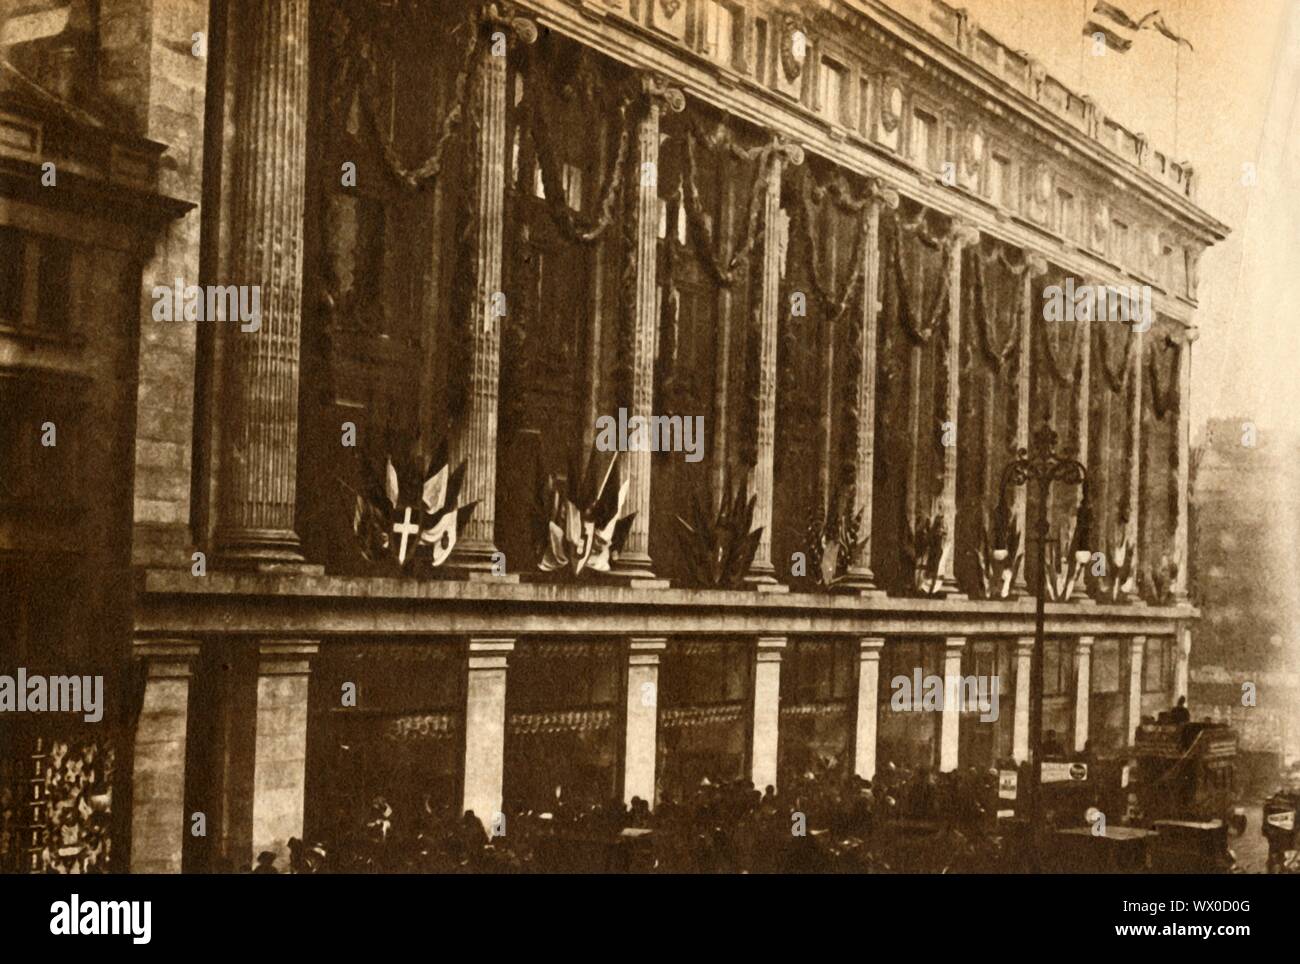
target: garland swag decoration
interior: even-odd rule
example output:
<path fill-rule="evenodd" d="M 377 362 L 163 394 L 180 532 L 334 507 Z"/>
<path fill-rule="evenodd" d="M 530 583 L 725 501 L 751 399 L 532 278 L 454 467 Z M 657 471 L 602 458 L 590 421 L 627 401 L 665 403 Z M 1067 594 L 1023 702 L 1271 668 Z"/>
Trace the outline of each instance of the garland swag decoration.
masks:
<path fill-rule="evenodd" d="M 1083 333 L 1089 331 L 1091 326 L 1076 322 L 1073 326 L 1074 330 L 1069 343 L 1069 361 L 1063 366 L 1053 345 L 1053 338 L 1048 335 L 1046 325 L 1037 325 L 1039 340 L 1046 368 L 1051 378 L 1057 385 L 1065 386 L 1070 384 L 1079 359 Z"/>
<path fill-rule="evenodd" d="M 1113 369 L 1109 361 L 1110 352 L 1108 343 L 1107 326 L 1101 325 L 1100 330 L 1101 367 L 1105 383 L 1112 394 L 1118 394 L 1123 391 L 1127 383 L 1129 370 L 1129 362 L 1136 343 L 1133 327 L 1128 329 L 1123 350 L 1118 367 Z"/>
<path fill-rule="evenodd" d="M 687 213 L 690 243 L 697 257 L 719 287 L 731 287 L 750 258 L 760 235 L 760 216 L 767 187 L 772 174 L 772 159 L 777 149 L 776 141 L 755 149 L 748 150 L 738 147 L 723 126 L 712 137 L 702 132 L 694 122 L 687 127 L 684 139 L 684 161 L 680 179 L 679 192 Z M 697 141 L 716 154 L 725 149 L 735 160 L 756 162 L 747 202 L 744 229 L 739 240 L 729 255 L 719 256 L 712 229 L 703 207 L 698 185 L 696 150 Z"/>
<path fill-rule="evenodd" d="M 379 85 L 374 55 L 364 56 L 365 72 L 359 85 L 362 110 L 387 168 L 398 183 L 409 190 L 421 190 L 437 179 L 442 169 L 447 148 L 464 119 L 470 90 L 481 50 L 485 41 L 488 8 L 484 7 L 468 16 L 464 25 L 467 31 L 459 70 L 454 82 L 450 108 L 442 120 L 440 130 L 432 151 L 426 159 L 411 168 L 404 165 L 391 138 L 384 134 L 381 119 L 387 113 L 380 108 Z"/>
<path fill-rule="evenodd" d="M 1008 317 L 1005 339 L 997 339 L 994 334 L 991 319 L 995 312 L 990 309 L 985 274 L 985 257 L 977 251 L 974 260 L 973 285 L 975 293 L 975 302 L 979 309 L 976 327 L 980 353 L 989 369 L 997 374 L 1014 357 L 1019 343 L 1022 321 L 1018 299 L 1010 299 L 1011 307 L 1003 313 Z M 1004 256 L 998 255 L 999 260 L 1009 269 L 1015 282 L 1020 282 L 1028 268 L 1027 263 L 1018 266 L 1008 263 Z"/>
<path fill-rule="evenodd" d="M 597 218 L 584 222 L 570 204 L 564 187 L 561 169 L 545 119 L 545 82 L 537 69 L 536 58 L 530 55 L 528 70 L 528 100 L 525 106 L 524 117 L 537 153 L 547 209 L 554 223 L 566 240 L 574 243 L 589 244 L 599 239 L 616 220 L 616 203 L 628 174 L 627 160 L 636 119 L 631 110 L 633 96 L 625 91 L 616 108 L 619 121 L 619 137 L 614 159 L 602 176 L 598 197 Z"/>
<path fill-rule="evenodd" d="M 1178 405 L 1177 392 L 1178 371 L 1182 347 L 1180 343 L 1165 337 L 1165 350 L 1173 353 L 1170 369 L 1163 388 L 1160 386 L 1159 367 L 1156 361 L 1158 346 L 1153 346 L 1147 357 L 1148 380 L 1151 392 L 1153 413 L 1159 421 Z"/>
<path fill-rule="evenodd" d="M 851 196 L 845 184 L 835 180 L 825 186 L 816 184 L 811 171 L 805 169 L 800 180 L 797 226 L 801 233 L 802 248 L 811 285 L 821 304 L 828 321 L 837 322 L 847 309 L 864 277 L 865 267 L 863 254 L 867 240 L 870 197 L 856 199 Z M 818 248 L 813 232 L 818 212 L 828 195 L 840 212 L 856 217 L 858 221 L 850 256 L 852 271 L 841 292 L 836 294 L 826 282 L 823 268 L 819 262 Z"/>
<path fill-rule="evenodd" d="M 932 234 L 925 223 L 924 209 L 912 222 L 905 222 L 897 217 L 892 218 L 894 237 L 892 247 L 891 268 L 899 298 L 899 313 L 903 328 L 912 343 L 919 346 L 928 343 L 938 328 L 940 318 L 946 313 L 949 299 L 948 285 L 942 282 L 938 285 L 939 291 L 929 310 L 925 312 L 925 322 L 919 326 L 916 322 L 920 313 L 912 302 L 902 258 L 902 234 L 907 233 L 914 234 L 926 245 L 937 247 L 946 255 L 947 241 Z"/>

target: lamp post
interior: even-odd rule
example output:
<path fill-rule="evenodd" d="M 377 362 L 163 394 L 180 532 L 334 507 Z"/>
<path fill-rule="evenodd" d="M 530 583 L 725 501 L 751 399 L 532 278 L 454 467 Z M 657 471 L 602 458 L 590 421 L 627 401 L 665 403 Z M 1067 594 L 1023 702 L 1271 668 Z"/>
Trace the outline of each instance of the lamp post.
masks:
<path fill-rule="evenodd" d="M 1019 448 L 1013 460 L 1003 469 L 1000 498 L 1003 506 L 1008 505 L 1007 494 L 1010 487 L 1035 483 L 1038 496 L 1035 527 L 1039 549 L 1035 585 L 1036 605 L 1034 647 L 1032 658 L 1030 741 L 1032 784 L 1028 797 L 1031 840 L 1035 839 L 1041 815 L 1041 797 L 1044 654 L 1047 538 L 1049 533 L 1048 500 L 1052 482 L 1061 482 L 1071 485 L 1085 484 L 1084 503 L 1080 508 L 1080 524 L 1075 533 L 1076 541 L 1087 538 L 1086 527 L 1086 469 L 1080 462 L 1057 453 L 1058 434 L 1045 423 L 1032 437 L 1029 449 Z"/>

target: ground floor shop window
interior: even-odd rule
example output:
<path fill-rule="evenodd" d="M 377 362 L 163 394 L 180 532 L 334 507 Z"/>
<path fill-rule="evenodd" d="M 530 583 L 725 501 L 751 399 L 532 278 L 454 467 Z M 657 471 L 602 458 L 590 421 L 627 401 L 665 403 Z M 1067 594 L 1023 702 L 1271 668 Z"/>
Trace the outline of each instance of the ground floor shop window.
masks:
<path fill-rule="evenodd" d="M 705 780 L 716 783 L 742 779 L 748 774 L 753 653 L 752 646 L 738 640 L 673 640 L 664 655 L 660 670 L 656 782 L 658 799 L 684 799 Z"/>
<path fill-rule="evenodd" d="M 622 732 L 620 711 L 622 648 L 612 640 L 520 640 L 511 656 L 508 670 L 504 789 L 507 812 L 552 811 L 558 806 L 588 808 L 606 804 L 619 796 L 617 784 Z"/>
<path fill-rule="evenodd" d="M 377 642 L 324 643 L 312 676 L 305 821 L 309 840 L 324 842 L 331 851 L 331 864 L 339 869 L 358 869 L 362 863 L 416 852 L 421 834 L 458 813 L 464 744 L 463 723 L 464 652 L 453 642 L 392 644 Z"/>
<path fill-rule="evenodd" d="M 943 677 L 943 643 L 938 641 L 889 640 L 882 654 L 878 751 L 877 758 L 881 766 L 893 765 L 914 768 L 937 768 L 938 761 L 941 712 L 925 709 L 922 693 L 914 693 L 918 672 L 923 687 L 928 677 Z"/>
<path fill-rule="evenodd" d="M 805 774 L 850 767 L 856 702 L 857 654 L 853 640 L 793 639 L 790 643 L 782 660 L 778 758 L 778 785 L 789 786 L 793 780 Z"/>

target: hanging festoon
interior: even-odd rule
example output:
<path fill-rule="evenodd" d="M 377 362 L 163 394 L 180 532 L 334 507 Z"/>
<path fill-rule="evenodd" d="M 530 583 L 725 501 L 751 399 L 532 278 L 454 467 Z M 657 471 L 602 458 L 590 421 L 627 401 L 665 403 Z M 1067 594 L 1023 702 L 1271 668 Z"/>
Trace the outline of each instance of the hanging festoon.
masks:
<path fill-rule="evenodd" d="M 455 547 L 459 534 L 472 516 L 478 502 L 457 506 L 465 474 L 464 461 L 453 470 L 448 466 L 446 446 L 443 442 L 432 457 L 415 456 L 396 460 L 386 455 L 381 466 L 371 466 L 362 472 L 366 481 L 364 491 L 351 490 L 354 497 L 352 526 L 360 555 L 367 561 L 404 573 L 436 569 L 442 566 Z"/>
<path fill-rule="evenodd" d="M 540 482 L 535 509 L 538 570 L 547 573 L 564 573 L 575 577 L 587 572 L 607 572 L 624 544 L 635 513 L 624 514 L 630 482 L 620 479 L 617 451 L 606 453 L 593 448 L 584 469 L 574 453 L 566 476 L 544 472 L 539 460 L 537 476 Z"/>
<path fill-rule="evenodd" d="M 688 219 L 688 239 L 696 256 L 719 287 L 732 287 L 747 265 L 761 235 L 760 219 L 767 187 L 771 175 L 772 159 L 779 148 L 777 140 L 756 148 L 741 148 L 722 124 L 711 134 L 703 132 L 694 122 L 687 126 L 684 138 L 684 151 L 679 195 Z M 698 184 L 696 144 L 701 144 L 716 155 L 727 155 L 742 163 L 751 163 L 754 167 L 746 203 L 744 224 L 730 251 L 719 252 L 714 236 L 710 219 L 705 211 Z"/>

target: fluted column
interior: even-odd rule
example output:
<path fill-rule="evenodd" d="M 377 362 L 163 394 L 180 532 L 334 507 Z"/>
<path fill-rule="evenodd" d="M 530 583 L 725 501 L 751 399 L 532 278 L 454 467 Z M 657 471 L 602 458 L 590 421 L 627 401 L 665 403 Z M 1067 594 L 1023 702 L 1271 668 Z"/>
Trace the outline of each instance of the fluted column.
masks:
<path fill-rule="evenodd" d="M 946 327 L 946 348 L 944 409 L 934 430 L 952 441 L 943 445 L 943 463 L 941 508 L 944 525 L 950 545 L 939 573 L 942 581 L 941 592 L 948 595 L 958 595 L 958 586 L 955 577 L 955 561 L 959 548 L 956 543 L 958 440 L 959 426 L 961 357 L 960 344 L 961 320 L 962 260 L 964 248 L 979 241 L 979 231 L 964 223 L 954 220 L 946 247 L 948 299 Z M 951 432 L 945 430 L 945 423 L 951 423 Z"/>
<path fill-rule="evenodd" d="M 1034 637 L 1017 638 L 1015 651 L 1016 663 L 1015 694 L 1013 729 L 1013 757 L 1018 764 L 1029 760 L 1032 688 L 1032 662 L 1035 644 Z"/>
<path fill-rule="evenodd" d="M 627 406 L 629 423 L 636 417 L 648 424 L 653 410 L 654 368 L 658 330 L 656 275 L 658 212 L 658 162 L 661 110 L 665 107 L 677 113 L 685 108 L 684 94 L 655 75 L 643 75 L 644 111 L 637 128 L 630 210 L 626 211 L 630 261 L 625 279 L 624 332 L 620 342 L 623 372 L 620 404 Z M 617 574 L 634 579 L 653 578 L 649 548 L 651 504 L 651 452 L 645 446 L 620 454 L 624 476 L 628 484 L 627 513 L 635 513 L 624 544 L 613 567 Z"/>
<path fill-rule="evenodd" d="M 771 559 L 771 539 L 773 506 L 778 334 L 780 312 L 779 297 L 780 271 L 779 230 L 781 185 L 785 163 L 802 164 L 804 152 L 798 146 L 789 145 L 773 153 L 764 201 L 763 252 L 758 325 L 758 401 L 755 463 L 750 482 L 750 493 L 755 499 L 753 528 L 763 528 L 760 541 L 746 577 L 747 582 L 760 589 L 777 586 Z"/>
<path fill-rule="evenodd" d="M 232 172 L 229 211 L 229 276 L 220 281 L 259 290 L 260 318 L 223 330 L 225 365 L 221 391 L 222 428 L 216 542 L 223 560 L 249 564 L 302 561 L 295 526 L 303 230 L 308 92 L 308 1 L 302 0 L 236 0 L 230 17 L 237 26 L 241 65 L 233 103 Z"/>
<path fill-rule="evenodd" d="M 134 654 L 144 662 L 145 682 L 142 703 L 134 737 L 132 788 L 130 868 L 131 873 L 181 873 L 183 842 L 189 826 L 185 807 L 186 749 L 192 666 L 200 651 L 196 640 L 150 640 L 135 642 Z"/>
<path fill-rule="evenodd" d="M 785 637 L 760 637 L 757 642 L 754 685 L 751 767 L 752 781 L 759 790 L 777 784 L 781 660 L 787 641 Z"/>
<path fill-rule="evenodd" d="M 1015 449 L 1027 449 L 1030 435 L 1031 379 L 1032 349 L 1036 326 L 1044 322 L 1040 303 L 1034 296 L 1035 281 L 1047 273 L 1048 265 L 1044 258 L 1032 253 L 1027 253 L 1027 265 L 1022 284 L 1023 312 L 1017 356 Z M 1027 486 L 1012 486 L 1012 512 L 1021 537 L 1021 544 L 1026 561 L 1016 574 L 1016 588 L 1022 591 L 1027 587 L 1028 553 Z"/>
<path fill-rule="evenodd" d="M 1146 641 L 1146 636 L 1133 636 L 1129 642 L 1129 658 L 1126 676 L 1127 688 L 1127 696 L 1125 717 L 1126 727 L 1126 744 L 1132 747 L 1135 743 L 1136 733 L 1141 719 L 1142 707 L 1142 682 L 1143 664 Z"/>
<path fill-rule="evenodd" d="M 898 193 L 874 179 L 871 184 L 871 199 L 864 215 L 867 219 L 866 243 L 862 255 L 864 259 L 861 309 L 858 382 L 856 387 L 857 413 L 852 514 L 855 518 L 861 514 L 860 532 L 870 535 L 872 527 L 874 471 L 874 442 L 877 365 L 877 325 L 879 309 L 880 215 L 882 205 L 896 211 L 899 203 Z M 871 563 L 872 542 L 869 538 L 852 559 L 843 585 L 848 589 L 869 592 L 876 589 Z M 872 761 L 874 767 L 874 745 Z"/>
<path fill-rule="evenodd" d="M 1178 360 L 1177 425 L 1176 516 L 1174 531 L 1174 558 L 1178 568 L 1174 588 L 1174 602 L 1187 602 L 1190 568 L 1189 542 L 1191 481 L 1190 468 L 1191 449 L 1190 442 L 1191 347 L 1199 335 L 1198 328 L 1189 327 L 1182 332 L 1183 339 Z"/>
<path fill-rule="evenodd" d="M 504 190 L 507 169 L 506 144 L 507 58 L 498 43 L 488 42 L 479 51 L 471 96 L 477 127 L 470 160 L 472 196 L 469 263 L 473 274 L 469 286 L 472 296 L 467 312 L 465 336 L 470 340 L 468 389 L 463 410 L 455 420 L 450 441 L 450 465 L 466 463 L 461 502 L 476 502 L 474 513 L 460 534 L 446 566 L 464 572 L 493 572 L 496 489 L 501 322 L 493 307 L 498 304 L 503 282 Z M 480 29 L 507 36 L 506 53 L 513 42 L 531 43 L 536 37 L 536 26 L 524 18 L 499 18 L 493 6 Z"/>
<path fill-rule="evenodd" d="M 1075 649 L 1076 661 L 1073 736 L 1073 748 L 1075 752 L 1082 752 L 1088 740 L 1090 712 L 1091 662 L 1091 654 L 1094 640 L 1092 636 L 1081 636 L 1076 640 Z"/>
<path fill-rule="evenodd" d="M 859 672 L 857 702 L 855 752 L 855 775 L 865 779 L 874 779 L 877 762 L 879 679 L 879 670 L 881 655 L 885 642 L 884 637 L 862 637 L 859 641 Z"/>

